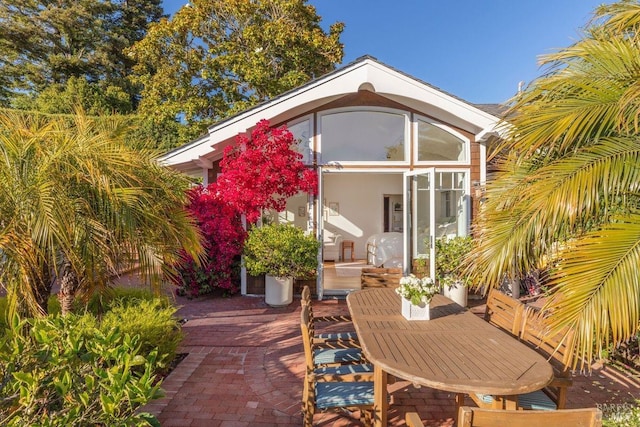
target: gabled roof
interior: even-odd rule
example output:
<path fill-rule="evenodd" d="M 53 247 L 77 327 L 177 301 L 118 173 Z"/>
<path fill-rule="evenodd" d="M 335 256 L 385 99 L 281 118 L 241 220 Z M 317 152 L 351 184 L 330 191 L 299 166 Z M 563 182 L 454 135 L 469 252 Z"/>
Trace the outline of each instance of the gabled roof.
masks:
<path fill-rule="evenodd" d="M 267 119 L 274 123 L 284 122 L 349 94 L 356 93 L 361 87 L 366 87 L 378 94 L 415 110 L 474 134 L 478 140 L 493 131 L 500 118 L 479 107 L 385 64 L 370 56 L 364 56 L 345 66 L 210 126 L 207 135 L 169 152 L 161 158 L 163 163 L 182 169 L 201 167 L 223 156 L 220 148 L 234 140 L 237 135 L 251 129 L 260 119 Z"/>

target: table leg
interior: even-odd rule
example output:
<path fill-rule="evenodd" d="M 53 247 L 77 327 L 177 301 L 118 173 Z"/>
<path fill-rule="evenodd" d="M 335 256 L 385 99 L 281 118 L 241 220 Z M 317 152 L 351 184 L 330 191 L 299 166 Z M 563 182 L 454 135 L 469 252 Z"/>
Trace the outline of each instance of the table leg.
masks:
<path fill-rule="evenodd" d="M 377 365 L 374 365 L 374 396 L 373 419 L 373 427 L 387 427 L 387 414 L 388 404 L 387 391 L 388 375 L 384 370 Z"/>
<path fill-rule="evenodd" d="M 506 396 L 504 397 L 505 401 L 504 405 L 506 410 L 516 410 L 517 408 L 517 395 L 509 395 L 511 396 Z"/>

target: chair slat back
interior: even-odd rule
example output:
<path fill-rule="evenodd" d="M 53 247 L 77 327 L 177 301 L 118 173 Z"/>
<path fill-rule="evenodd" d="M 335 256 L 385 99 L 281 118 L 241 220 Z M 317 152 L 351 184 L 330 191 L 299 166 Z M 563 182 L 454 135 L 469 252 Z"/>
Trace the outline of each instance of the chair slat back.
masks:
<path fill-rule="evenodd" d="M 524 304 L 517 300 L 493 288 L 489 292 L 485 310 L 484 319 L 493 325 L 507 332 L 518 338 L 520 332 L 524 308 Z"/>
<path fill-rule="evenodd" d="M 505 410 L 498 410 L 466 407 L 464 406 L 459 409 L 458 420 L 458 427 L 493 427 L 498 426 L 521 427 L 526 427 L 539 425 L 546 427 L 598 427 L 602 426 L 602 414 L 600 410 L 596 408 L 587 408 L 549 411 L 531 410 L 527 411 Z"/>
<path fill-rule="evenodd" d="M 402 268 L 363 268 L 361 271 L 361 285 L 363 289 L 369 287 L 392 287 L 394 288 L 399 286 L 399 282 L 402 276 Z"/>
<path fill-rule="evenodd" d="M 571 362 L 571 352 L 574 335 L 573 331 L 567 328 L 555 334 L 551 334 L 543 316 L 542 312 L 529 307 L 524 310 L 522 328 L 520 334 L 520 340 L 547 358 L 554 368 L 556 372 L 557 376 L 566 376 L 570 373 L 568 367 Z"/>

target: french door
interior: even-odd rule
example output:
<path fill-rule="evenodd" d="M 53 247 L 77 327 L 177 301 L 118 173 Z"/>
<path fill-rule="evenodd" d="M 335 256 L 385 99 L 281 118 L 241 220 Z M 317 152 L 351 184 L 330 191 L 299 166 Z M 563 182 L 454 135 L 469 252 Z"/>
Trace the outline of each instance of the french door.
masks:
<path fill-rule="evenodd" d="M 403 181 L 404 223 L 404 258 L 403 263 L 405 276 L 417 268 L 435 280 L 435 240 L 444 237 L 451 238 L 457 236 L 463 236 L 468 234 L 470 218 L 469 179 L 468 171 L 462 170 L 435 170 L 433 167 L 405 172 Z"/>

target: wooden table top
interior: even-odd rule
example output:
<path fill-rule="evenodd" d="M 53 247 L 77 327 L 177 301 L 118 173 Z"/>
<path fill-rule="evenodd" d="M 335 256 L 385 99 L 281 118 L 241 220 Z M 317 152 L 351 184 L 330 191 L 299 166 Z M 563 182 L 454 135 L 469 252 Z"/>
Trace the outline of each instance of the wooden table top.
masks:
<path fill-rule="evenodd" d="M 436 295 L 430 303 L 431 320 L 421 321 L 408 321 L 401 315 L 401 300 L 393 288 L 372 288 L 353 292 L 346 298 L 362 348 L 368 359 L 388 373 L 420 385 L 457 393 L 479 393 L 505 396 L 525 393 L 541 389 L 553 379 L 552 366 L 540 355 L 511 336 L 494 327 L 442 295 Z"/>

